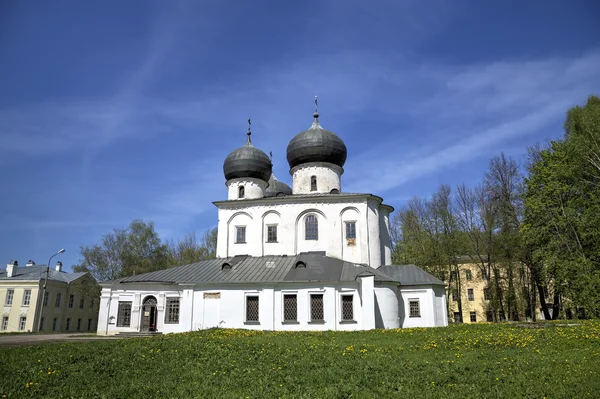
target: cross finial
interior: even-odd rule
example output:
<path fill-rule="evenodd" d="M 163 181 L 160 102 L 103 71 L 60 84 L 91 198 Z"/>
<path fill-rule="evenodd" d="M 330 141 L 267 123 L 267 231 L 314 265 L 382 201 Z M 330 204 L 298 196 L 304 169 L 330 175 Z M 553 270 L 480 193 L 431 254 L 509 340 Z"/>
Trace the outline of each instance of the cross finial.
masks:
<path fill-rule="evenodd" d="M 246 145 L 251 145 L 251 137 L 250 139 L 251 133 L 251 120 L 252 119 L 248 118 L 248 125 L 247 136 L 247 140 Z"/>
<path fill-rule="evenodd" d="M 315 95 L 315 100 L 314 98 L 315 106 L 315 110 L 314 114 L 315 118 L 318 118 L 318 97 L 319 96 Z"/>
<path fill-rule="evenodd" d="M 271 162 L 273 158 L 273 154 L 271 150 L 269 154 L 270 156 L 270 157 Z"/>

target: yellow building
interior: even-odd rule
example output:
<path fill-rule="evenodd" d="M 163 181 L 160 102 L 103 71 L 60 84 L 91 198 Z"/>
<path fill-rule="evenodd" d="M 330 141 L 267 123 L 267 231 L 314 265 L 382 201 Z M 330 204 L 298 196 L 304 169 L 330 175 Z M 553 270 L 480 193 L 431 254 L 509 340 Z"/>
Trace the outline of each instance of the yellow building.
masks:
<path fill-rule="evenodd" d="M 461 290 L 462 310 L 462 322 L 469 323 L 492 321 L 492 316 L 490 310 L 490 304 L 491 296 L 487 289 L 487 280 L 482 276 L 481 269 L 477 264 L 459 264 L 459 273 Z M 455 322 L 460 322 L 460 316 L 458 304 L 458 293 L 454 282 L 457 275 L 453 274 L 451 278 L 448 297 L 449 313 L 449 319 Z M 517 278 L 514 282 L 517 296 L 522 292 L 522 286 Z M 542 319 L 539 307 L 536 311 L 538 320 Z M 506 290 L 505 282 L 501 280 L 500 284 Z M 500 276 L 503 279 L 506 276 Z"/>
<path fill-rule="evenodd" d="M 96 280 L 88 273 L 69 273 L 62 271 L 62 263 L 58 262 L 55 268 L 50 268 L 45 296 L 41 299 L 47 269 L 45 265 L 39 266 L 30 260 L 25 267 L 18 265 L 18 261 L 11 261 L 5 270 L 0 270 L 0 304 L 3 308 L 0 323 L 0 332 L 63 332 L 67 331 L 78 332 L 96 331 L 99 303 L 99 290 Z M 40 308 L 42 309 L 40 324 Z"/>

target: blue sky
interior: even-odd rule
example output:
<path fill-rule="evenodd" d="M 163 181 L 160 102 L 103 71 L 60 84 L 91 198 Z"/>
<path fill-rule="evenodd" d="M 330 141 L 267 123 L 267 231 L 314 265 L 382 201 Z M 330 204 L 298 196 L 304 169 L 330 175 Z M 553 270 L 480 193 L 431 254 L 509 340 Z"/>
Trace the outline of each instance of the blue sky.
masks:
<path fill-rule="evenodd" d="M 343 191 L 376 193 L 397 209 L 413 196 L 430 196 L 441 183 L 476 185 L 492 157 L 502 151 L 523 162 L 527 145 L 561 137 L 565 110 L 584 101 L 590 93 L 600 94 L 600 5 L 593 1 L 502 1 L 404 1 L 131 1 L 5 1 L 0 4 L 0 178 L 3 194 L 0 200 L 0 253 L 5 260 L 44 262 L 62 246 L 68 251 L 59 258 L 69 267 L 80 260 L 79 246 L 93 244 L 112 229 L 126 227 L 135 217 L 154 222 L 163 240 L 216 227 L 217 213 L 212 201 L 227 197 L 221 165 L 228 152 L 244 144 L 247 117 L 253 118 L 253 143 L 267 153 L 272 150 L 275 175 L 290 184 L 285 152 L 289 139 L 312 124 L 313 96 L 318 94 L 321 125 L 343 137 L 349 151 L 342 183 Z"/>

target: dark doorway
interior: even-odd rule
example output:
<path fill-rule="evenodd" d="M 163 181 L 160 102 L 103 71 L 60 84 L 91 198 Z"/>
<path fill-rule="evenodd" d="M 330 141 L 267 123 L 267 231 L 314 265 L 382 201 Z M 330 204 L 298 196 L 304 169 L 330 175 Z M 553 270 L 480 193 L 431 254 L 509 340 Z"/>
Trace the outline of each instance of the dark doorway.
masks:
<path fill-rule="evenodd" d="M 142 316 L 141 331 L 156 331 L 157 311 L 156 307 L 157 301 L 154 296 L 149 296 L 144 299 L 142 309 Z"/>

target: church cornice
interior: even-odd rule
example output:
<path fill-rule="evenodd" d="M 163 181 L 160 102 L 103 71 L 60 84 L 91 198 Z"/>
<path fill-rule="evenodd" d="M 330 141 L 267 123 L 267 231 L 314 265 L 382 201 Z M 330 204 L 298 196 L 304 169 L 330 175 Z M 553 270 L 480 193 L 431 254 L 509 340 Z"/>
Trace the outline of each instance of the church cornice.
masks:
<path fill-rule="evenodd" d="M 243 207 L 251 205 L 270 205 L 296 203 L 312 203 L 316 202 L 323 203 L 332 203 L 350 200 L 368 200 L 372 199 L 376 201 L 381 205 L 383 204 L 383 199 L 377 195 L 366 193 L 343 193 L 337 194 L 322 193 L 318 194 L 296 194 L 273 197 L 269 197 L 256 199 L 228 200 L 214 201 L 213 204 L 218 207 Z M 394 209 L 388 205 L 383 205 L 387 207 Z"/>

